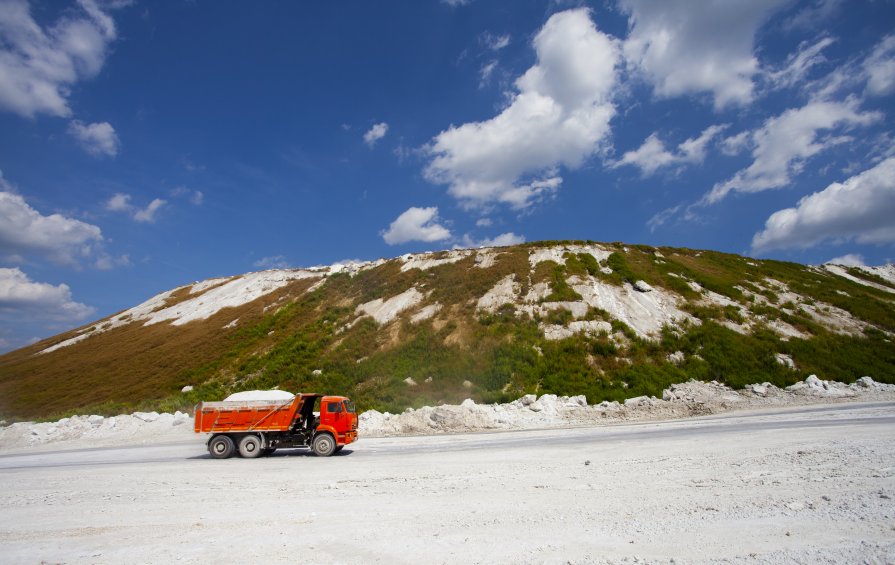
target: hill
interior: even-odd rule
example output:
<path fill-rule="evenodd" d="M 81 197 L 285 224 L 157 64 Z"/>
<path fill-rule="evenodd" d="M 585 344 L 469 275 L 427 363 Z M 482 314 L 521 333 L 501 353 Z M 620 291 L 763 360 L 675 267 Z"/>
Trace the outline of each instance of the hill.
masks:
<path fill-rule="evenodd" d="M 0 418 L 52 418 L 75 413 L 113 414 L 141 409 L 186 410 L 202 399 L 219 398 L 238 390 L 278 387 L 294 391 L 322 391 L 352 396 L 361 408 L 396 411 L 428 404 L 455 403 L 469 396 L 479 402 L 507 401 L 528 393 L 585 394 L 589 402 L 661 394 L 663 387 L 691 379 L 721 381 L 735 388 L 764 380 L 783 387 L 815 374 L 822 378 L 846 381 L 867 375 L 880 382 L 895 383 L 895 267 L 806 266 L 708 251 L 586 242 L 541 242 L 515 246 L 406 255 L 393 259 L 304 269 L 267 271 L 194 283 L 164 292 L 131 309 L 0 357 Z"/>

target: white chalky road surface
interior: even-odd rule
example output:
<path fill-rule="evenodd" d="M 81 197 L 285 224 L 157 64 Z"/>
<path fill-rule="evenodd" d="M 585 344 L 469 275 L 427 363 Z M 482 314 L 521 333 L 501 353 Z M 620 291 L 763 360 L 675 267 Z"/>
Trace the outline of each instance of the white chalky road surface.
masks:
<path fill-rule="evenodd" d="M 201 438 L 161 445 L 20 453 L 0 457 L 0 563 L 280 563 L 293 562 L 324 563 L 693 563 L 895 563 L 895 402 L 756 411 L 678 421 L 555 430 L 467 434 L 449 436 L 366 439 L 325 460 L 295 450 L 256 460 L 211 460 Z"/>

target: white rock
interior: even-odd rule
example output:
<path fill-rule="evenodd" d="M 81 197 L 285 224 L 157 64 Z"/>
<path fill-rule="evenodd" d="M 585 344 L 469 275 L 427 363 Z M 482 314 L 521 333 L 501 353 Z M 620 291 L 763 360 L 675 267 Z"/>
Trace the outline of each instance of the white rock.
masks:
<path fill-rule="evenodd" d="M 863 376 L 857 380 L 855 384 L 860 387 L 865 388 L 876 388 L 876 383 L 872 378 L 868 376 Z"/>
<path fill-rule="evenodd" d="M 676 365 L 682 364 L 685 360 L 685 354 L 681 351 L 676 351 L 668 355 L 667 358 L 668 361 Z"/>
<path fill-rule="evenodd" d="M 468 389 L 473 387 L 474 386 L 472 382 L 468 380 L 464 380 L 462 384 L 463 387 Z"/>
<path fill-rule="evenodd" d="M 753 394 L 764 397 L 767 396 L 768 391 L 767 387 L 761 384 L 751 384 L 748 388 Z"/>
<path fill-rule="evenodd" d="M 411 386 L 417 386 L 418 383 L 411 377 L 406 377 L 403 381 L 406 385 Z"/>
<path fill-rule="evenodd" d="M 629 398 L 624 401 L 624 405 L 627 407 L 637 407 L 649 403 L 650 399 L 648 396 L 639 396 L 637 397 Z"/>
<path fill-rule="evenodd" d="M 476 407 L 476 403 L 471 399 L 467 398 L 461 403 L 461 407 L 469 409 L 470 408 Z"/>
<path fill-rule="evenodd" d="M 105 419 L 103 416 L 97 415 L 90 415 L 87 419 L 88 423 L 94 426 L 98 426 L 102 424 Z"/>
<path fill-rule="evenodd" d="M 190 418 L 188 414 L 176 410 L 172 424 L 175 426 L 183 424 L 189 421 Z"/>
<path fill-rule="evenodd" d="M 650 292 L 654 290 L 649 284 L 642 280 L 638 280 L 633 285 L 635 289 L 641 292 Z"/>
<path fill-rule="evenodd" d="M 780 364 L 794 370 L 797 368 L 791 356 L 786 354 L 780 353 L 775 354 L 775 360 Z"/>
<path fill-rule="evenodd" d="M 534 412 L 540 412 L 543 410 L 543 406 L 538 401 L 534 401 L 528 405 L 528 409 Z"/>
<path fill-rule="evenodd" d="M 149 423 L 158 420 L 160 415 L 158 412 L 136 412 L 132 415 L 141 421 Z"/>
<path fill-rule="evenodd" d="M 181 390 L 182 393 L 186 393 L 190 392 L 195 388 L 191 385 L 185 385 Z"/>

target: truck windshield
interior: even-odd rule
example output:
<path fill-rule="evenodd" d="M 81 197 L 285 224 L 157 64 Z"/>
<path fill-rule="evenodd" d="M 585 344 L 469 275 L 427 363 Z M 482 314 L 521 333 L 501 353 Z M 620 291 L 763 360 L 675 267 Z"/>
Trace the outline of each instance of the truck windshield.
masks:
<path fill-rule="evenodd" d="M 350 413 L 354 413 L 355 411 L 355 406 L 353 402 L 349 400 L 345 400 L 347 401 L 344 401 L 345 411 Z"/>

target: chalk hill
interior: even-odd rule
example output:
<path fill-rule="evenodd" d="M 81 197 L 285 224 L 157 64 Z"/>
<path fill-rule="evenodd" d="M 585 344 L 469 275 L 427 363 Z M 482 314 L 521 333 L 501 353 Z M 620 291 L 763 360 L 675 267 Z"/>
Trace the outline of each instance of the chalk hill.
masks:
<path fill-rule="evenodd" d="M 0 418 L 40 418 L 87 412 L 111 414 L 149 408 L 173 411 L 238 390 L 279 387 L 294 391 L 320 391 L 350 395 L 362 409 L 398 410 L 471 397 L 480 402 L 507 401 L 527 393 L 584 394 L 590 403 L 658 393 L 673 382 L 717 380 L 736 387 L 765 380 L 782 387 L 812 375 L 849 382 L 866 374 L 881 382 L 895 383 L 895 267 L 812 266 L 747 258 L 718 252 L 586 242 L 541 242 L 515 246 L 406 255 L 394 259 L 305 269 L 267 271 L 198 282 L 164 292 L 131 309 L 0 357 Z"/>

